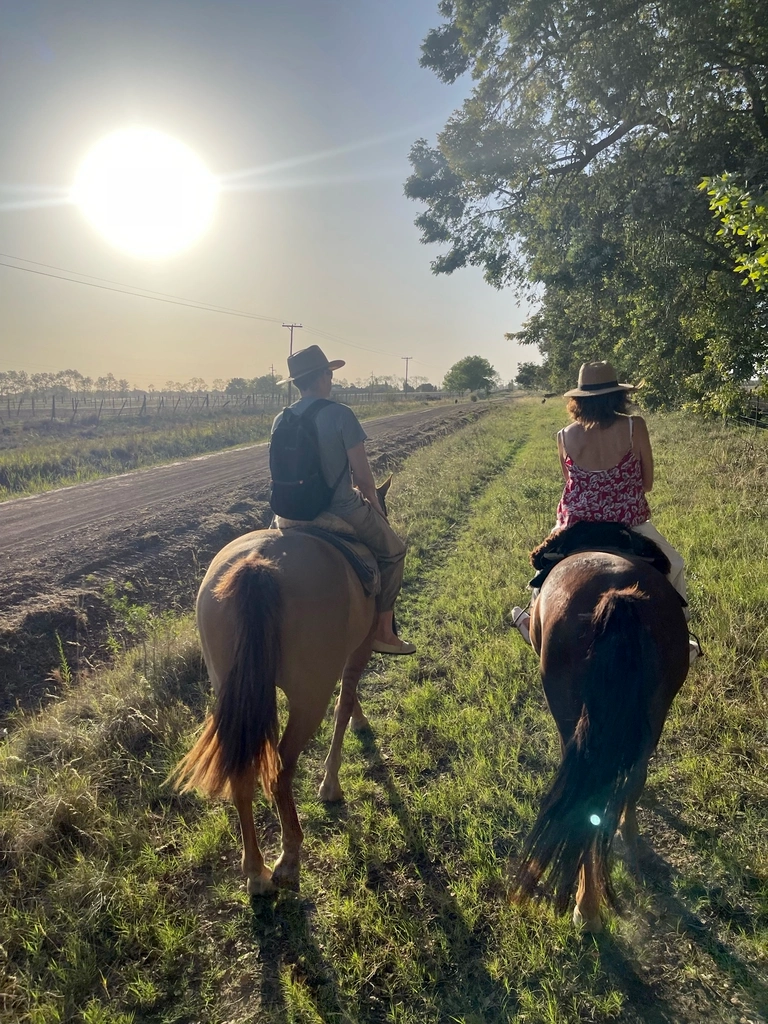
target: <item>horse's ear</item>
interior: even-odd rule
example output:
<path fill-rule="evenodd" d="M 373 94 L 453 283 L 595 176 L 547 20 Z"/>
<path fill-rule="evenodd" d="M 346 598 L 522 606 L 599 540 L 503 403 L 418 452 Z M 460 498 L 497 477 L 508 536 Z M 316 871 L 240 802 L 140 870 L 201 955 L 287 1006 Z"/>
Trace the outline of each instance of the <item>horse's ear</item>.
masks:
<path fill-rule="evenodd" d="M 377 492 L 381 498 L 385 497 L 389 490 L 392 482 L 392 473 L 382 484 L 377 487 Z"/>

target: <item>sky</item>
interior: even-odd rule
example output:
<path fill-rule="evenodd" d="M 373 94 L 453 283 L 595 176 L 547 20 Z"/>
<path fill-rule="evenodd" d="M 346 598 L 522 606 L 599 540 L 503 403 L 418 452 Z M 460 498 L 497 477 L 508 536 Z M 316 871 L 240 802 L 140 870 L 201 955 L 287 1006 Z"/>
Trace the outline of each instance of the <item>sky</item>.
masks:
<path fill-rule="evenodd" d="M 471 89 L 467 78 L 449 87 L 418 65 L 421 39 L 440 22 L 436 0 L 149 0 L 24 0 L 1 0 L 0 87 L 6 100 L 0 114 L 0 261 L 27 271 L 0 265 L 0 370 L 52 371 L 71 368 L 93 377 L 112 373 L 142 388 L 178 381 L 282 374 L 290 340 L 282 321 L 304 324 L 294 335 L 294 349 L 317 342 L 330 357 L 348 361 L 338 375 L 353 380 L 395 375 L 419 376 L 438 384 L 451 365 L 468 354 L 486 357 L 506 382 L 535 352 L 506 340 L 504 334 L 518 329 L 526 313 L 511 291 L 497 292 L 473 268 L 435 277 L 429 265 L 439 249 L 422 245 L 413 222 L 421 207 L 403 197 L 410 145 L 420 136 L 431 140 Z M 151 127 L 187 144 L 224 185 L 210 228 L 185 251 L 159 260 L 126 255 L 103 238 L 73 203 L 49 198 L 66 197 L 89 147 L 118 128 Z M 264 317 L 236 317 L 59 280 L 62 270 L 98 284 L 149 290 Z"/>

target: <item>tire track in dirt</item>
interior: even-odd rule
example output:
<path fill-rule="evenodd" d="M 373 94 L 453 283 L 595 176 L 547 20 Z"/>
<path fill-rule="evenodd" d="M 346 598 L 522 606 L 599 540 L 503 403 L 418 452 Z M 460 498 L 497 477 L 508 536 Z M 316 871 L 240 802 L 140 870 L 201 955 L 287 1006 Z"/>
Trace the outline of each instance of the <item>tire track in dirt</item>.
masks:
<path fill-rule="evenodd" d="M 0 718 L 17 706 L 35 707 L 57 683 L 48 678 L 59 661 L 58 635 L 74 670 L 86 670 L 100 659 L 111 611 L 103 591 L 108 580 L 133 585 L 132 598 L 156 609 L 190 609 L 197 585 L 211 557 L 234 537 L 268 524 L 268 449 L 264 443 L 83 484 L 0 504 Z M 376 475 L 396 468 L 411 452 L 466 425 L 490 409 L 490 404 L 463 403 L 365 421 L 368 454 Z"/>

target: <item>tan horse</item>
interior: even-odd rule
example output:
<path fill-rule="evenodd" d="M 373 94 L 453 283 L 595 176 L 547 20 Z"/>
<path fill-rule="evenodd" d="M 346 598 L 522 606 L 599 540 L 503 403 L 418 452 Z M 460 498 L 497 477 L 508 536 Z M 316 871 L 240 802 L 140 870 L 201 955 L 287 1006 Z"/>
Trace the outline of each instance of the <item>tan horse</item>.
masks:
<path fill-rule="evenodd" d="M 635 861 L 638 832 L 636 805 L 645 783 L 649 758 L 657 745 L 672 701 L 686 678 L 689 665 L 688 632 L 680 600 L 665 576 L 640 558 L 604 552 L 580 552 L 562 560 L 547 577 L 531 615 L 531 640 L 539 656 L 543 688 L 560 735 L 562 761 L 555 779 L 544 796 L 538 818 L 525 845 L 514 889 L 522 897 L 532 894 L 545 873 L 558 909 L 564 909 L 578 881 L 574 921 L 588 931 L 599 932 L 601 897 L 614 902 L 609 876 L 609 858 L 614 835 L 620 822 L 630 861 Z"/>
<path fill-rule="evenodd" d="M 274 885 L 298 887 L 302 836 L 293 794 L 293 781 L 298 758 L 316 731 L 324 715 L 339 677 L 343 680 L 335 708 L 333 737 L 318 795 L 327 802 L 343 799 L 338 777 L 344 733 L 350 720 L 357 731 L 369 727 L 357 695 L 357 684 L 370 657 L 376 617 L 375 599 L 367 595 L 345 557 L 328 542 L 296 531 L 263 530 L 250 533 L 230 543 L 216 555 L 200 587 L 197 602 L 197 618 L 204 658 L 216 697 L 213 713 L 207 717 L 200 739 L 175 769 L 175 785 L 184 791 L 195 788 L 210 796 L 231 796 L 239 815 L 243 842 L 242 866 L 249 895 L 264 893 Z M 272 872 L 266 867 L 256 837 L 252 806 L 257 774 L 268 799 L 274 798 L 281 824 L 282 850 Z M 284 691 L 290 709 L 286 726 L 279 739 L 276 689 Z M 377 489 L 382 503 L 392 479 Z"/>

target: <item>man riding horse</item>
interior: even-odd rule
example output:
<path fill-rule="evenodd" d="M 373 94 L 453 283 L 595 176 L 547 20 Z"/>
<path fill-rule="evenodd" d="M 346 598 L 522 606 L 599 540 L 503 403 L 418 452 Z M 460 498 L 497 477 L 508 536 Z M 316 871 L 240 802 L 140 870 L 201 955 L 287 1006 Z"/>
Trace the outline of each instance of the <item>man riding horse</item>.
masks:
<path fill-rule="evenodd" d="M 325 511 L 347 522 L 361 542 L 367 546 L 376 558 L 381 574 L 381 589 L 377 599 L 378 620 L 373 644 L 374 652 L 388 654 L 414 654 L 416 645 L 400 639 L 393 630 L 393 608 L 402 584 L 406 546 L 387 522 L 377 494 L 376 487 L 365 449 L 367 435 L 351 408 L 328 400 L 332 390 L 333 371 L 346 364 L 343 360 L 329 361 L 318 345 L 312 345 L 293 354 L 288 360 L 289 377 L 279 383 L 295 382 L 301 397 L 289 407 L 291 415 L 312 416 L 316 429 L 323 476 L 333 491 Z M 276 416 L 272 429 L 273 438 L 285 414 L 284 410 Z M 323 402 L 319 410 L 313 409 L 319 401 Z"/>
<path fill-rule="evenodd" d="M 289 359 L 289 378 L 298 385 L 302 397 L 275 419 L 269 464 L 282 446 L 285 467 L 303 469 L 273 483 L 272 503 L 280 528 L 254 531 L 231 542 L 215 556 L 201 584 L 195 609 L 203 654 L 216 698 L 195 744 L 174 771 L 175 784 L 183 790 L 196 789 L 210 796 L 230 796 L 238 810 L 243 842 L 242 867 L 251 896 L 268 891 L 275 885 L 295 887 L 299 884 L 302 831 L 296 811 L 293 782 L 299 756 L 317 730 L 340 677 L 342 686 L 335 705 L 333 735 L 318 796 L 327 803 L 343 799 L 339 776 L 344 735 L 349 723 L 357 731 L 369 727 L 358 698 L 358 683 L 373 650 L 391 654 L 413 654 L 416 646 L 399 639 L 393 629 L 393 604 L 401 586 L 405 546 L 386 523 L 383 502 L 390 481 L 375 489 L 364 447 L 366 436 L 352 410 L 329 400 L 333 370 L 344 362 L 330 362 L 316 345 Z M 309 523 L 323 508 L 345 522 L 378 559 L 381 589 L 366 586 L 358 565 L 337 544 L 338 537 Z M 252 806 L 256 780 L 260 778 L 266 796 L 274 802 L 281 822 L 281 850 L 272 871 L 266 866 L 256 835 Z M 288 716 L 282 733 L 276 691 L 282 690 L 288 702 Z M 275 508 L 281 487 L 290 515 Z M 292 491 L 300 496 L 294 501 L 285 498 Z M 299 521 L 282 523 L 282 516 Z"/>

